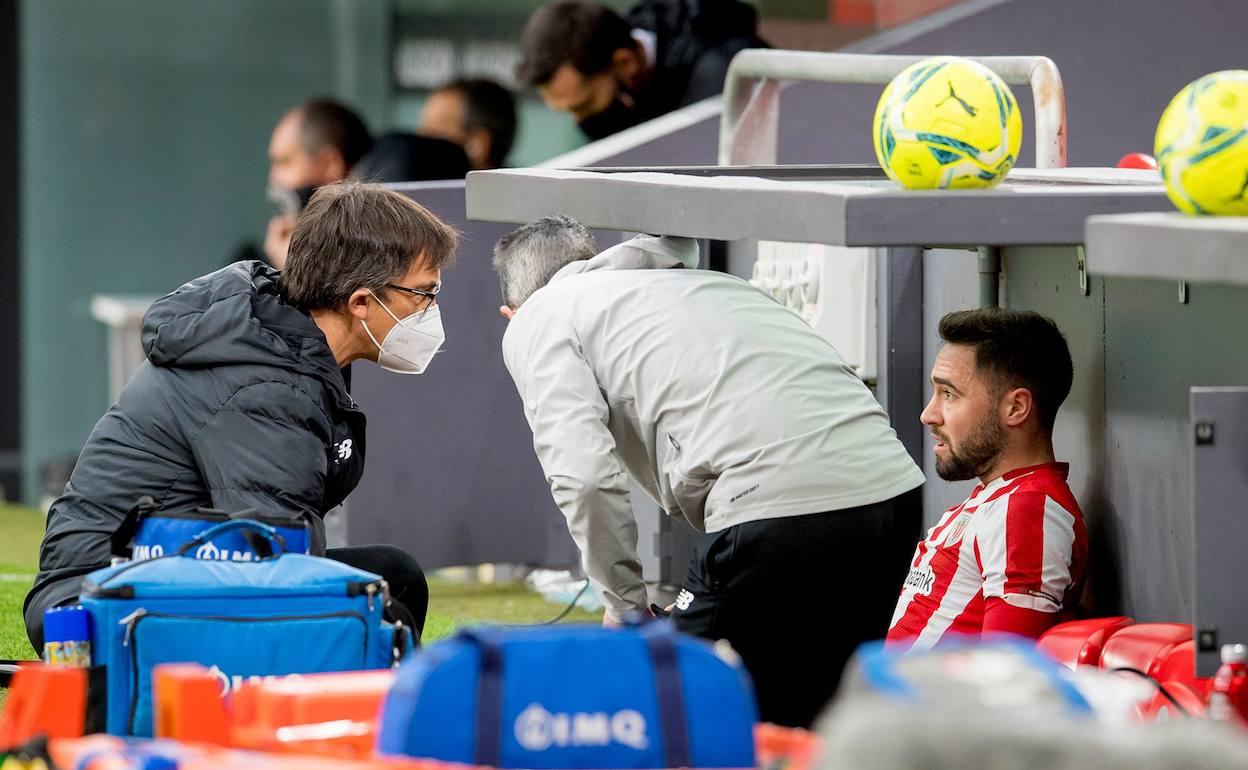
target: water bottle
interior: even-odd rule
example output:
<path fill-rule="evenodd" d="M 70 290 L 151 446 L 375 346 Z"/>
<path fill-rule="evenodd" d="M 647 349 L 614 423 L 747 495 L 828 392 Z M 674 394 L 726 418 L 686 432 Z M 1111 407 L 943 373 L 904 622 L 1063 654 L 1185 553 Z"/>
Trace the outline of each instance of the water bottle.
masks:
<path fill-rule="evenodd" d="M 1228 644 L 1221 647 L 1222 664 L 1215 676 L 1209 700 L 1209 716 L 1215 720 L 1248 722 L 1248 652 L 1244 644 Z"/>
<path fill-rule="evenodd" d="M 49 608 L 44 615 L 44 646 L 43 659 L 48 666 L 72 668 L 85 668 L 91 666 L 90 614 L 81 605 Z"/>

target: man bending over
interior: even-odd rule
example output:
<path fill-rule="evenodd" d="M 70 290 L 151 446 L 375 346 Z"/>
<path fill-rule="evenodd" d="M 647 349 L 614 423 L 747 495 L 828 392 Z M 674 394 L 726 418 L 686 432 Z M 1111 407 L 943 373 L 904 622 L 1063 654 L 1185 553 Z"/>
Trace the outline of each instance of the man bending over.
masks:
<path fill-rule="evenodd" d="M 510 325 L 503 339 L 504 358 L 522 397 L 539 459 L 594 585 L 606 604 L 608 625 L 630 611 L 648 612 L 628 481 L 630 475 L 668 513 L 711 535 L 700 544 L 674 608 L 673 619 L 679 630 L 731 642 L 754 680 L 762 719 L 788 725 L 808 725 L 835 689 L 845 660 L 863 640 L 882 638 L 918 525 L 915 489 L 924 481 L 871 392 L 832 346 L 797 315 L 748 282 L 720 273 L 697 270 L 697 241 L 643 235 L 598 254 L 591 235 L 576 221 L 563 217 L 538 220 L 502 238 L 494 253 Z"/>

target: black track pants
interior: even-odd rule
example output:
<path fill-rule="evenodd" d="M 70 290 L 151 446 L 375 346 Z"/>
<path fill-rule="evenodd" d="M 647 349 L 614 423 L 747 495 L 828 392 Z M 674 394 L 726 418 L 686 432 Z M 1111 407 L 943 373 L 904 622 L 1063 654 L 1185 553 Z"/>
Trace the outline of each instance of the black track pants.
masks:
<path fill-rule="evenodd" d="M 857 508 L 744 523 L 707 537 L 698 548 L 672 616 L 678 629 L 710 639 L 726 639 L 740 655 L 753 680 L 762 720 L 790 726 L 809 726 L 835 692 L 845 663 L 860 643 L 882 638 L 887 630 L 921 525 L 920 498 L 916 489 L 891 500 Z"/>
<path fill-rule="evenodd" d="M 327 549 L 326 557 L 381 576 L 389 585 L 391 596 L 411 612 L 418 634 L 423 631 L 427 612 L 429 594 L 425 575 L 413 556 L 398 547 L 387 545 L 371 545 Z"/>

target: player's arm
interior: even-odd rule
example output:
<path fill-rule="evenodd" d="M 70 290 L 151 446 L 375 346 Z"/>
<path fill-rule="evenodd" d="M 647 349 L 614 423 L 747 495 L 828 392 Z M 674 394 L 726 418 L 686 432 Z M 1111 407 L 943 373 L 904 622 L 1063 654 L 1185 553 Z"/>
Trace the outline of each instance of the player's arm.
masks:
<path fill-rule="evenodd" d="M 977 533 L 976 541 L 983 579 L 983 593 L 985 600 L 984 632 L 1006 632 L 1035 638 L 1057 622 L 1066 594 L 1072 583 L 1071 572 L 1076 535 L 1073 517 L 1041 492 L 1021 490 L 1010 495 L 1006 515 Z"/>
<path fill-rule="evenodd" d="M 557 504 L 567 520 L 570 533 L 581 552 L 584 568 L 607 608 L 609 617 L 618 620 L 622 612 L 648 607 L 637 546 L 638 532 L 629 497 L 627 475 L 616 455 L 614 439 L 607 428 L 609 410 L 592 371 L 582 354 L 578 338 L 565 319 L 531 311 L 524 317 L 513 320 L 504 344 L 505 358 L 524 403 L 525 413 L 533 433 L 534 447 Z"/>
<path fill-rule="evenodd" d="M 1008 633 L 1033 638 L 1037 638 L 1057 622 L 1057 613 L 1022 607 L 1015 607 L 1002 598 L 994 598 L 986 601 L 982 632 L 986 635 L 994 633 Z"/>

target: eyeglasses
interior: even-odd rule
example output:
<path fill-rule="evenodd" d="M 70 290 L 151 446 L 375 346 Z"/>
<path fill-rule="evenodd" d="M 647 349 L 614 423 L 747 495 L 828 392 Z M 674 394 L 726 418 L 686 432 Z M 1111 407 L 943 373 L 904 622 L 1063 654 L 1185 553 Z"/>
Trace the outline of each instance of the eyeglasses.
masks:
<path fill-rule="evenodd" d="M 433 290 L 428 290 L 405 287 L 397 284 L 386 284 L 386 287 L 428 300 L 430 306 L 435 303 L 442 287 L 441 283 L 439 282 L 434 285 Z"/>

